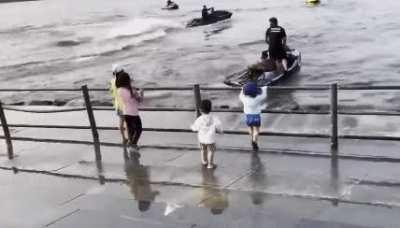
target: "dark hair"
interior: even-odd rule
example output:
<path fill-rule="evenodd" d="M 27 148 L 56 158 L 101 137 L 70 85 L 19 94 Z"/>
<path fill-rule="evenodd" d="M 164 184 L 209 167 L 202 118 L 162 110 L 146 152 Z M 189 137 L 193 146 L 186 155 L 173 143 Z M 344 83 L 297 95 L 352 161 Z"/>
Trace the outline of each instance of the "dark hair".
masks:
<path fill-rule="evenodd" d="M 219 208 L 211 208 L 211 210 L 210 210 L 213 215 L 218 215 L 222 214 L 224 210 Z"/>
<path fill-rule="evenodd" d="M 120 87 L 126 88 L 130 91 L 132 98 L 133 96 L 133 91 L 131 85 L 131 79 L 128 73 L 124 72 L 119 72 L 118 74 L 117 72 L 115 84 L 117 88 L 122 88 Z"/>
<path fill-rule="evenodd" d="M 204 114 L 208 114 L 210 113 L 212 109 L 212 105 L 211 101 L 206 99 L 207 100 L 202 100 L 201 103 L 200 108 L 202 113 L 203 112 Z"/>
<path fill-rule="evenodd" d="M 263 70 L 255 68 L 250 68 L 248 72 L 248 77 L 253 81 L 257 81 L 258 77 L 262 74 L 264 73 Z"/>
<path fill-rule="evenodd" d="M 138 207 L 139 211 L 144 212 L 149 210 L 151 203 L 152 202 L 148 201 L 141 200 L 139 201 L 138 202 Z"/>
<path fill-rule="evenodd" d="M 268 59 L 269 57 L 269 51 L 267 50 L 263 51 L 262 50 L 261 57 L 263 59 Z"/>
<path fill-rule="evenodd" d="M 269 20 L 269 22 L 275 25 L 279 24 L 278 23 L 278 21 L 276 17 L 271 17 Z"/>
<path fill-rule="evenodd" d="M 262 205 L 264 201 L 262 194 L 263 193 L 256 192 L 255 193 L 251 193 L 252 204 L 253 203 L 255 205 Z"/>

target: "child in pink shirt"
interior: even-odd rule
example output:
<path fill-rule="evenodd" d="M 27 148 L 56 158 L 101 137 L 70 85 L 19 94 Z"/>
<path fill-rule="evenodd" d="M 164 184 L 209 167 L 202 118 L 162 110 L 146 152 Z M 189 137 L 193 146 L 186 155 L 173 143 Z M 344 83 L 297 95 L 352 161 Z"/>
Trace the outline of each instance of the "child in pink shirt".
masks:
<path fill-rule="evenodd" d="M 128 134 L 128 142 L 131 147 L 136 150 L 138 149 L 137 144 L 142 132 L 142 124 L 141 119 L 139 115 L 139 105 L 142 101 L 143 95 L 143 91 L 138 91 L 134 88 L 132 88 L 131 83 L 131 79 L 128 73 L 124 72 L 116 78 L 116 82 L 117 92 L 122 104 L 122 114 L 125 120 L 127 126 Z"/>

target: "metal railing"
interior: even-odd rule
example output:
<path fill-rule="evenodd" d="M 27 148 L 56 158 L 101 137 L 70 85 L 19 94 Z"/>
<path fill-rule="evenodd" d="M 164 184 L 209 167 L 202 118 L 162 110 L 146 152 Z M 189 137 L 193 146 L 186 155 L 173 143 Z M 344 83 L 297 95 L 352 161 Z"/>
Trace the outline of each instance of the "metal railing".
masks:
<path fill-rule="evenodd" d="M 12 141 L 37 141 L 55 143 L 92 144 L 94 147 L 96 161 L 101 161 L 100 145 L 104 145 L 109 146 L 113 143 L 108 143 L 100 142 L 99 137 L 98 130 L 118 130 L 118 127 L 111 127 L 97 126 L 93 111 L 114 110 L 112 107 L 98 107 L 92 106 L 89 93 L 90 91 L 103 92 L 108 91 L 108 89 L 100 88 L 89 89 L 86 85 L 80 88 L 70 89 L 61 88 L 43 89 L 0 89 L 0 92 L 81 92 L 85 102 L 85 107 L 71 108 L 56 110 L 30 110 L 6 106 L 2 105 L 0 100 L 0 119 L 4 134 L 1 138 L 5 139 L 7 146 L 8 159 L 13 159 L 14 155 Z M 337 156 L 336 152 L 338 147 L 338 139 L 359 139 L 382 140 L 400 140 L 400 137 L 386 136 L 375 136 L 341 135 L 338 134 L 338 115 L 365 115 L 388 116 L 400 116 L 400 112 L 358 112 L 338 111 L 338 90 L 400 90 L 400 86 L 339 86 L 335 84 L 330 85 L 296 86 L 279 86 L 269 87 L 269 90 L 286 91 L 325 91 L 330 92 L 330 111 L 300 111 L 264 110 L 263 113 L 283 114 L 320 115 L 330 115 L 330 134 L 302 133 L 272 132 L 262 132 L 260 135 L 294 137 L 306 137 L 325 138 L 330 139 L 332 151 L 332 156 Z M 8 110 L 35 113 L 54 113 L 61 112 L 82 111 L 86 110 L 89 120 L 89 126 L 54 125 L 26 124 L 8 124 L 4 110 Z M 84 129 L 91 130 L 94 142 L 74 140 L 39 139 L 23 137 L 11 137 L 9 127 L 18 128 L 44 128 L 67 129 Z M 173 108 L 169 107 L 165 108 L 153 107 L 149 107 L 141 108 L 142 111 L 159 111 L 194 112 L 200 116 L 200 111 L 201 91 L 239 91 L 241 88 L 219 87 L 200 87 L 198 84 L 191 87 L 148 87 L 142 88 L 148 91 L 192 91 L 194 99 L 194 108 Z M 193 131 L 187 129 L 146 128 L 145 128 L 144 131 L 189 133 Z M 212 112 L 225 112 L 238 113 L 243 111 L 238 109 L 216 109 Z M 231 130 L 223 133 L 234 135 L 244 135 L 248 132 Z"/>

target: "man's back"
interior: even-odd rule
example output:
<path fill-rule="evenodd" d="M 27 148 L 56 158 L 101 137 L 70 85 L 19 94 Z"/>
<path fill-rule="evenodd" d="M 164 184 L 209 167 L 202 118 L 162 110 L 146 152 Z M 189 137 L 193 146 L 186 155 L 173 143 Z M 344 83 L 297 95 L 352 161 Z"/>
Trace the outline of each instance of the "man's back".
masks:
<path fill-rule="evenodd" d="M 286 34 L 285 29 L 280 26 L 276 26 L 274 27 L 270 27 L 266 32 L 266 41 L 269 45 L 269 49 L 282 49 L 283 47 L 283 41 L 282 41 L 286 36 Z"/>

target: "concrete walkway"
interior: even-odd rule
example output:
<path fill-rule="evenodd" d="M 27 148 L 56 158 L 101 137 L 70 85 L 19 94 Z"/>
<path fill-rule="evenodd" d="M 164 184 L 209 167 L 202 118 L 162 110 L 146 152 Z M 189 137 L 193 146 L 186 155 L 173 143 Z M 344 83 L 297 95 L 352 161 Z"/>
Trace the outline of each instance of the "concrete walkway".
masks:
<path fill-rule="evenodd" d="M 216 157 L 218 168 L 214 171 L 203 169 L 199 164 L 199 153 L 196 147 L 196 138 L 194 134 L 145 132 L 141 141 L 141 158 L 125 159 L 123 147 L 102 147 L 103 161 L 101 165 L 94 162 L 93 146 L 65 144 L 56 144 L 15 141 L 14 145 L 17 157 L 10 162 L 5 155 L 5 147 L 0 149 L 0 211 L 0 221 L 4 227 L 204 227 L 317 227 L 321 228 L 330 227 L 356 228 L 361 227 L 398 227 L 400 207 L 400 170 L 397 163 L 374 159 L 382 156 L 398 158 L 398 142 L 355 141 L 342 141 L 339 154 L 349 156 L 335 160 L 314 153 L 329 155 L 329 143 L 325 140 L 297 138 L 261 137 L 261 151 L 257 154 L 251 153 L 246 136 L 224 135 L 220 137 Z M 57 124 L 87 125 L 85 113 L 77 112 L 73 113 L 37 115 L 32 119 L 33 114 L 8 112 L 9 123 L 20 123 Z M 90 130 L 18 129 L 12 132 L 12 136 L 85 140 L 91 140 Z M 164 119 L 165 127 L 185 128 L 191 121 L 189 112 L 185 118 L 171 117 L 154 113 L 144 113 L 144 122 L 148 123 L 147 127 L 154 127 L 149 119 Z M 115 121 L 110 112 L 97 112 L 98 125 L 112 126 Z M 103 142 L 119 142 L 120 138 L 117 131 L 101 131 L 100 135 Z M 241 129 L 240 116 L 225 116 L 232 122 L 237 117 L 237 128 Z"/>

